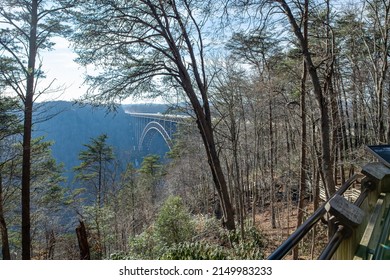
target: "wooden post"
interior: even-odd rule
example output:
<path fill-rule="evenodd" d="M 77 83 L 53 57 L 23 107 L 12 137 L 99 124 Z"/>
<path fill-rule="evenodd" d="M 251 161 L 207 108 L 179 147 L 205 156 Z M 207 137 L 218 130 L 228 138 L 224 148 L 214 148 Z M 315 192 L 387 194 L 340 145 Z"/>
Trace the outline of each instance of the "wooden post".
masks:
<path fill-rule="evenodd" d="M 362 223 L 365 214 L 364 211 L 357 206 L 349 202 L 343 197 L 339 195 L 335 195 L 325 206 L 325 208 L 329 214 L 333 215 L 339 223 L 352 229 L 356 227 Z"/>
<path fill-rule="evenodd" d="M 390 199 L 389 201 L 389 196 L 384 193 L 382 193 L 378 199 L 373 211 L 371 215 L 366 228 L 358 246 L 354 259 L 359 260 L 372 259 L 374 253 L 378 244 L 379 238 L 381 233 L 381 229 L 380 225 L 382 221 L 385 211 L 389 205 Z"/>

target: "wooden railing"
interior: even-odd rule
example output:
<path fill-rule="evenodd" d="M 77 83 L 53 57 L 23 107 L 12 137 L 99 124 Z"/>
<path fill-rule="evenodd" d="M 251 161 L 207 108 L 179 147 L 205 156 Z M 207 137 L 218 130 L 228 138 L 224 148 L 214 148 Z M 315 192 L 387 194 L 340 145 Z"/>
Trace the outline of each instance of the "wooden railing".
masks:
<path fill-rule="evenodd" d="M 333 259 L 367 259 L 382 258 L 385 253 L 383 245 L 386 245 L 386 241 L 380 239 L 381 235 L 384 240 L 387 231 L 387 238 L 389 231 L 389 221 L 386 221 L 390 215 L 388 215 L 390 200 L 390 169 L 380 163 L 370 163 L 363 167 L 362 172 L 365 176 L 363 183 L 371 189 L 367 197 L 362 204 L 361 207 L 365 214 L 363 221 L 353 232 L 349 238 L 343 241 L 333 257 Z M 383 252 L 380 254 L 376 253 L 378 250 Z"/>
<path fill-rule="evenodd" d="M 390 169 L 379 163 L 370 163 L 363 167 L 361 173 L 353 176 L 339 188 L 335 194 L 320 207 L 279 247 L 267 258 L 270 260 L 281 259 L 296 246 L 299 242 L 321 219 L 326 213 L 329 218 L 328 221 L 333 230 L 333 235 L 317 259 L 337 259 L 341 260 L 354 259 L 374 259 L 385 258 L 390 254 L 390 250 L 388 250 L 390 218 L 389 206 L 390 202 Z M 342 196 L 356 181 L 362 177 L 360 195 L 353 203 Z"/>

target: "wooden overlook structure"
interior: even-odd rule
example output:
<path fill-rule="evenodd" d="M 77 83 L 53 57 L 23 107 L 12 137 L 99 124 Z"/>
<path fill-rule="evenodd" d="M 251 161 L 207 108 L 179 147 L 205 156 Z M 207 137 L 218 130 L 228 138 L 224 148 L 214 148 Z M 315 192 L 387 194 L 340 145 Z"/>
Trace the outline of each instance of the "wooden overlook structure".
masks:
<path fill-rule="evenodd" d="M 283 259 L 286 254 L 292 250 L 313 227 L 326 216 L 328 223 L 332 229 L 332 234 L 328 242 L 317 259 L 324 260 L 330 259 L 339 260 L 377 260 L 390 259 L 390 145 L 376 146 L 367 147 L 367 150 L 377 157 L 379 161 L 366 164 L 362 169 L 360 173 L 356 174 L 347 180 L 337 191 L 334 195 L 330 198 L 320 207 L 279 247 L 267 258 L 270 260 Z M 360 194 L 357 198 L 352 200 L 346 197 L 345 194 L 358 180 L 361 184 Z"/>

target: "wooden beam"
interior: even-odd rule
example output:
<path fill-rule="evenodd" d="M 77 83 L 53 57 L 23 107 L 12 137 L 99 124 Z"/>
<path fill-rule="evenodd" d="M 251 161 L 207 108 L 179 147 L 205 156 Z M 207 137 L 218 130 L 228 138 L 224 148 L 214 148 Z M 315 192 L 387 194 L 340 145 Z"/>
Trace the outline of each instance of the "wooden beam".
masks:
<path fill-rule="evenodd" d="M 381 223 L 383 216 L 385 210 L 389 203 L 389 198 L 385 193 L 381 193 L 378 199 L 374 209 L 370 217 L 366 228 L 359 244 L 354 258 L 355 260 L 364 259 L 371 259 L 378 244 L 379 239 L 381 232 Z"/>

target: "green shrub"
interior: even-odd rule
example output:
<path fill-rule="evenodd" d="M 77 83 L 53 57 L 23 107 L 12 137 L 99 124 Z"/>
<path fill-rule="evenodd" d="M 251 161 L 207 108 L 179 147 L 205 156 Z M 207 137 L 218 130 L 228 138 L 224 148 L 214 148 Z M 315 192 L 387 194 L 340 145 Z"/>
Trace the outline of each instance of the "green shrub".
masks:
<path fill-rule="evenodd" d="M 158 259 L 161 254 L 159 251 L 160 246 L 154 235 L 154 231 L 152 227 L 150 227 L 140 234 L 134 237 L 130 238 L 129 243 L 129 252 L 117 252 L 110 255 L 110 260 L 149 260 Z"/>
<path fill-rule="evenodd" d="M 160 211 L 155 224 L 155 233 L 157 240 L 165 246 L 171 246 L 175 244 L 191 241 L 194 235 L 195 229 L 190 215 L 184 206 L 180 197 L 176 196 L 170 196 L 165 202 Z"/>
<path fill-rule="evenodd" d="M 254 227 L 246 227 L 243 241 L 239 231 L 228 231 L 220 226 L 220 222 L 213 218 L 197 217 L 195 225 L 182 203 L 180 197 L 170 197 L 166 201 L 161 209 L 154 226 L 149 228 L 141 234 L 131 239 L 129 245 L 130 251 L 126 253 L 118 253 L 111 256 L 111 259 L 153 259 L 176 260 L 247 260 L 251 259 L 258 260 L 264 258 L 263 250 L 265 240 L 260 231 Z"/>
<path fill-rule="evenodd" d="M 227 259 L 227 255 L 224 251 L 223 247 L 216 245 L 210 245 L 203 241 L 199 241 L 201 242 L 185 243 L 176 244 L 167 249 L 167 250 L 161 258 L 165 260 L 223 260 Z"/>
<path fill-rule="evenodd" d="M 124 252 L 118 252 L 111 254 L 109 258 L 109 260 L 130 260 L 132 259 L 131 256 Z"/>
<path fill-rule="evenodd" d="M 128 254 L 127 254 L 129 259 L 156 259 L 159 257 L 158 248 L 160 247 L 158 241 L 155 237 L 153 227 L 150 227 L 140 234 L 130 239 L 129 244 L 130 249 Z"/>
<path fill-rule="evenodd" d="M 229 259 L 234 260 L 248 260 L 250 259 L 257 260 L 265 258 L 263 253 L 264 245 L 264 238 L 261 233 L 254 227 L 245 228 L 245 240 L 241 240 L 239 232 L 230 231 L 230 232 L 221 228 L 214 233 L 219 243 L 210 242 L 210 240 L 202 240 L 189 243 L 190 242 L 175 244 L 166 249 L 165 253 L 162 255 L 161 259 L 176 260 L 225 260 Z M 207 227 L 202 230 L 208 233 L 208 229 Z M 213 238 L 209 234 L 208 238 Z M 214 225 L 214 223 L 210 223 L 209 225 Z"/>
<path fill-rule="evenodd" d="M 229 251 L 229 259 L 242 260 L 247 260 L 251 259 L 255 260 L 264 258 L 263 250 L 265 246 L 265 240 L 261 233 L 257 228 L 253 227 L 245 227 L 244 232 L 245 239 L 242 240 L 240 231 L 225 231 L 221 236 L 223 242 L 231 244 L 231 248 Z"/>

